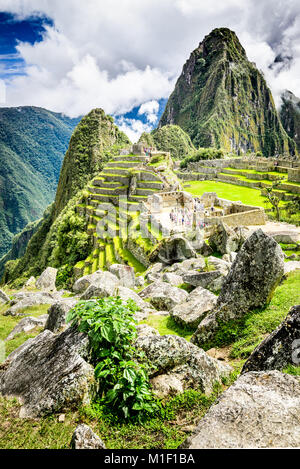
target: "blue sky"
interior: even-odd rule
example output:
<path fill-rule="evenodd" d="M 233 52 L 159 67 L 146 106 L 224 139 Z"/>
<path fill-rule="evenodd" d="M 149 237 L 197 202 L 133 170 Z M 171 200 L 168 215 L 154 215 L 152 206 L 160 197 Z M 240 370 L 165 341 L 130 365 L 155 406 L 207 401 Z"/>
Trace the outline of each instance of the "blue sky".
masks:
<path fill-rule="evenodd" d="M 0 12 L 0 56 L 1 60 L 0 71 L 0 79 L 6 79 L 12 76 L 26 74 L 25 67 L 26 65 L 24 60 L 17 51 L 16 47 L 19 41 L 33 44 L 42 41 L 42 35 L 45 31 L 44 24 L 52 25 L 51 19 L 34 17 L 24 20 L 18 20 L 12 14 Z"/>
<path fill-rule="evenodd" d="M 107 113 L 114 116 L 121 129 L 126 132 L 132 141 L 136 141 L 141 133 L 155 127 L 185 62 L 204 37 L 217 27 L 228 27 L 236 32 L 250 59 L 262 70 L 279 106 L 281 92 L 286 88 L 300 96 L 300 0 L 274 1 L 270 0 L 189 0 L 84 0 L 0 0 L 0 78 L 6 82 L 5 102 L 1 106 L 39 106 L 74 117 L 86 114 L 93 108 L 100 107 Z M 279 55 L 292 58 L 274 66 L 275 57 Z"/>

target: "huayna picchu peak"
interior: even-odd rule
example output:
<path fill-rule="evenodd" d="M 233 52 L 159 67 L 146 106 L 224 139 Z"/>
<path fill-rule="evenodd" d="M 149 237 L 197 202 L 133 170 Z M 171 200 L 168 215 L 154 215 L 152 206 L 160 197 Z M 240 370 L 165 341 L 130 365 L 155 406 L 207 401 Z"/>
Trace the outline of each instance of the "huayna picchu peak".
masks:
<path fill-rule="evenodd" d="M 212 30 L 191 54 L 187 61 L 172 93 L 159 123 L 160 128 L 168 124 L 177 124 L 189 134 L 195 147 L 216 147 L 241 154 L 249 151 L 262 152 L 264 156 L 270 156 L 282 154 L 296 154 L 296 143 L 286 134 L 275 107 L 273 98 L 262 73 L 257 69 L 255 64 L 248 60 L 245 50 L 234 32 L 226 28 Z"/>

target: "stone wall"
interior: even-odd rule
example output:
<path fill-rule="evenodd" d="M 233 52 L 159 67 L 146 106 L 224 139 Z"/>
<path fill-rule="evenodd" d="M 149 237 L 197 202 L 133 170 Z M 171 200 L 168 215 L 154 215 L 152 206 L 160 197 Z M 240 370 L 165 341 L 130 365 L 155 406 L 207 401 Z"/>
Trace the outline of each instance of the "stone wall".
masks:
<path fill-rule="evenodd" d="M 290 168 L 288 171 L 288 181 L 291 182 L 300 182 L 300 168 Z"/>
<path fill-rule="evenodd" d="M 204 220 L 206 223 L 217 224 L 223 222 L 232 227 L 243 226 L 260 225 L 264 225 L 266 222 L 266 216 L 263 209 L 258 208 L 248 211 L 226 215 L 222 217 L 210 217 Z"/>

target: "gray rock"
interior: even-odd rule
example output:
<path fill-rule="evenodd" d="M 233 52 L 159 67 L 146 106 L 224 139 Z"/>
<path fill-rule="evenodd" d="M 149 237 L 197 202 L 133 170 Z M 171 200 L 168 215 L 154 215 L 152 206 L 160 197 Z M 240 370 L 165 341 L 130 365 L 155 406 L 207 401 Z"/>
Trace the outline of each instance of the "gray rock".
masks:
<path fill-rule="evenodd" d="M 194 258 L 198 256 L 192 245 L 187 239 L 180 235 L 175 235 L 163 240 L 157 248 L 152 254 L 150 260 L 152 262 L 158 261 L 168 265 L 178 262 L 184 261 L 185 259 Z"/>
<path fill-rule="evenodd" d="M 102 298 L 105 297 L 112 296 L 115 294 L 117 286 L 120 284 L 120 280 L 116 276 L 109 272 L 103 272 L 97 276 L 86 290 L 81 297 L 82 300 L 88 300 L 94 297 Z"/>
<path fill-rule="evenodd" d="M 300 305 L 291 308 L 286 318 L 276 330 L 274 331 L 260 343 L 252 353 L 244 365 L 241 373 L 252 371 L 274 370 L 273 369 L 281 370 L 289 364 L 300 364 Z"/>
<path fill-rule="evenodd" d="M 229 320 L 241 318 L 244 314 L 253 309 L 260 308 L 266 305 L 270 300 L 284 273 L 284 260 L 282 251 L 279 245 L 271 238 L 265 235 L 260 228 L 252 234 L 247 240 L 238 254 L 223 285 L 214 311 L 201 322 L 191 340 L 192 342 L 200 346 L 207 341 L 213 338 L 219 326 L 219 322 L 225 322 Z"/>
<path fill-rule="evenodd" d="M 140 324 L 138 325 L 137 326 L 137 331 L 139 338 L 143 337 L 150 336 L 154 335 L 159 336 L 159 332 L 154 328 L 145 324 Z"/>
<path fill-rule="evenodd" d="M 266 233 L 270 236 L 278 243 L 289 244 L 296 244 L 300 241 L 300 237 L 299 232 L 295 231 L 293 232 L 289 230 L 286 231 Z"/>
<path fill-rule="evenodd" d="M 229 375 L 231 371 L 230 367 L 210 357 L 202 350 L 187 341 L 183 338 L 175 335 L 170 335 L 158 336 L 154 335 L 140 336 L 136 343 L 137 347 L 143 351 L 152 365 L 152 370 L 150 370 L 150 377 L 153 378 L 158 375 L 175 374 L 177 378 L 181 381 L 183 389 L 194 388 L 198 388 L 205 393 L 211 393 L 214 383 Z"/>
<path fill-rule="evenodd" d="M 209 256 L 211 257 L 208 257 L 208 263 L 214 267 L 217 270 L 221 271 L 222 274 L 226 276 L 228 273 L 231 267 L 232 262 L 227 262 L 224 260 L 213 256 Z"/>
<path fill-rule="evenodd" d="M 25 282 L 27 283 L 25 283 L 23 288 L 32 288 L 36 286 L 36 278 L 33 276 L 32 276 Z"/>
<path fill-rule="evenodd" d="M 182 284 L 183 283 L 183 279 L 181 276 L 174 273 L 173 273 L 168 272 L 164 273 L 162 277 L 162 281 L 168 283 L 173 286 L 177 286 Z"/>
<path fill-rule="evenodd" d="M 3 290 L 0 289 L 0 304 L 2 303 L 6 303 L 10 301 L 10 299 Z"/>
<path fill-rule="evenodd" d="M 75 306 L 78 301 L 78 298 L 66 298 L 56 302 L 49 308 L 48 313 L 48 317 L 47 321 L 45 325 L 45 330 L 49 330 L 54 333 L 59 331 L 66 326 L 66 317 L 68 312 Z"/>
<path fill-rule="evenodd" d="M 188 293 L 182 289 L 172 286 L 165 282 L 158 281 L 151 284 L 140 292 L 139 294 L 141 298 L 149 298 L 151 303 L 153 307 L 159 310 L 166 310 L 170 311 L 174 306 L 183 302 L 188 297 Z"/>
<path fill-rule="evenodd" d="M 146 278 L 147 282 L 152 282 L 156 280 L 160 279 L 163 269 L 164 271 L 165 265 L 163 264 L 158 262 L 149 267 L 145 275 L 145 280 Z"/>
<path fill-rule="evenodd" d="M 213 251 L 217 251 L 223 254 L 228 254 L 232 252 L 238 251 L 246 239 L 245 233 L 239 228 L 234 229 L 222 222 L 216 225 L 213 232 L 209 238 L 208 242 Z"/>
<path fill-rule="evenodd" d="M 135 284 L 135 276 L 134 269 L 131 267 L 127 265 L 119 264 L 114 264 L 110 266 L 109 271 L 110 272 L 117 277 L 120 281 L 120 285 L 129 288 L 134 288 Z"/>
<path fill-rule="evenodd" d="M 190 270 L 201 270 L 205 268 L 205 258 L 199 255 L 197 258 L 194 258 L 188 259 L 184 261 L 180 264 L 182 269 L 189 271 Z"/>
<path fill-rule="evenodd" d="M 43 290 L 55 291 L 56 289 L 55 283 L 56 284 L 57 269 L 51 267 L 47 267 L 41 275 L 36 281 L 36 288 Z"/>
<path fill-rule="evenodd" d="M 300 446 L 300 378 L 274 371 L 269 372 L 251 372 L 240 376 L 236 382 L 220 396 L 216 404 L 211 407 L 198 426 L 193 435 L 186 440 L 180 447 L 190 449 L 219 448 L 296 448 Z"/>
<path fill-rule="evenodd" d="M 183 276 L 183 282 L 191 285 L 195 287 L 201 286 L 203 288 L 210 289 L 210 285 L 217 279 L 221 277 L 222 277 L 223 279 L 224 275 L 220 270 L 212 270 L 214 271 L 202 272 L 194 271 L 190 271 Z"/>
<path fill-rule="evenodd" d="M 11 340 L 17 335 L 20 333 L 24 332 L 28 332 L 38 327 L 44 327 L 48 317 L 48 315 L 43 315 L 36 318 L 34 317 L 26 317 L 21 320 L 15 327 L 5 340 L 7 341 Z"/>
<path fill-rule="evenodd" d="M 157 376 L 151 379 L 150 382 L 153 393 L 156 397 L 161 399 L 169 396 L 173 396 L 184 392 L 184 385 L 183 381 L 180 376 L 175 373 L 171 373 L 169 374 L 165 374 Z"/>
<path fill-rule="evenodd" d="M 73 290 L 74 292 L 79 294 L 84 292 L 91 285 L 96 283 L 103 274 L 103 271 L 99 270 L 92 274 L 84 276 L 78 279 L 73 286 Z"/>
<path fill-rule="evenodd" d="M 131 299 L 135 302 L 137 306 L 141 311 L 150 309 L 150 304 L 141 299 L 141 297 L 131 289 L 124 287 L 118 287 L 116 294 L 118 296 L 123 300 L 126 301 L 129 299 Z"/>
<path fill-rule="evenodd" d="M 37 305 L 51 305 L 57 301 L 61 299 L 61 294 L 57 292 L 56 293 L 44 292 L 21 292 L 13 296 L 15 297 L 11 302 L 11 307 L 3 314 L 14 316 L 21 316 L 27 313 L 20 313 L 21 310 Z"/>
<path fill-rule="evenodd" d="M 102 440 L 94 433 L 90 427 L 84 424 L 77 425 L 77 427 L 72 437 L 71 444 L 71 449 L 87 449 L 89 450 L 106 449 L 106 448 Z"/>
<path fill-rule="evenodd" d="M 196 328 L 198 325 L 207 314 L 207 313 L 211 311 L 216 304 L 217 300 L 217 297 L 209 291 L 201 287 L 198 287 L 188 296 L 186 301 L 174 307 L 170 313 L 173 319 L 179 324 L 184 327 Z"/>
<path fill-rule="evenodd" d="M 143 276 L 137 276 L 135 280 L 135 287 L 139 288 L 140 287 L 144 286 L 145 282 L 145 280 Z"/>
<path fill-rule="evenodd" d="M 44 415 L 63 411 L 75 405 L 88 404 L 95 385 L 94 380 L 94 369 L 85 361 L 88 351 L 88 339 L 73 328 L 69 328 L 64 332 L 57 336 L 48 330 L 43 332 L 33 339 L 30 339 L 12 353 L 0 367 L 0 395 L 18 398 L 21 404 L 20 417 L 33 418 L 40 417 Z"/>

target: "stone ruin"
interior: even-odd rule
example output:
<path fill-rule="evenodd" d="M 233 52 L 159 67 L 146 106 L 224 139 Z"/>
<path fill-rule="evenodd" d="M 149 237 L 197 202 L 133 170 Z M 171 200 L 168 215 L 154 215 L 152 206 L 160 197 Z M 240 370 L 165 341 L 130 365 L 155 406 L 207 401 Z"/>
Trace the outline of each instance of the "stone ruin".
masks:
<path fill-rule="evenodd" d="M 204 193 L 201 197 L 194 198 L 192 194 L 184 191 L 178 191 L 174 192 L 160 192 L 148 197 L 147 202 L 143 204 L 141 216 L 142 224 L 145 226 L 149 223 L 165 235 L 172 231 L 181 232 L 188 230 L 197 230 L 199 224 L 197 220 L 202 219 L 201 228 L 204 227 L 207 235 L 209 234 L 213 226 L 217 225 L 222 222 L 231 227 L 261 225 L 266 225 L 266 216 L 263 208 L 254 206 L 246 205 L 240 202 L 234 202 L 220 198 L 213 192 Z M 184 225 L 174 227 L 170 219 L 170 213 L 175 209 L 184 209 L 189 213 L 190 219 L 188 226 Z"/>

